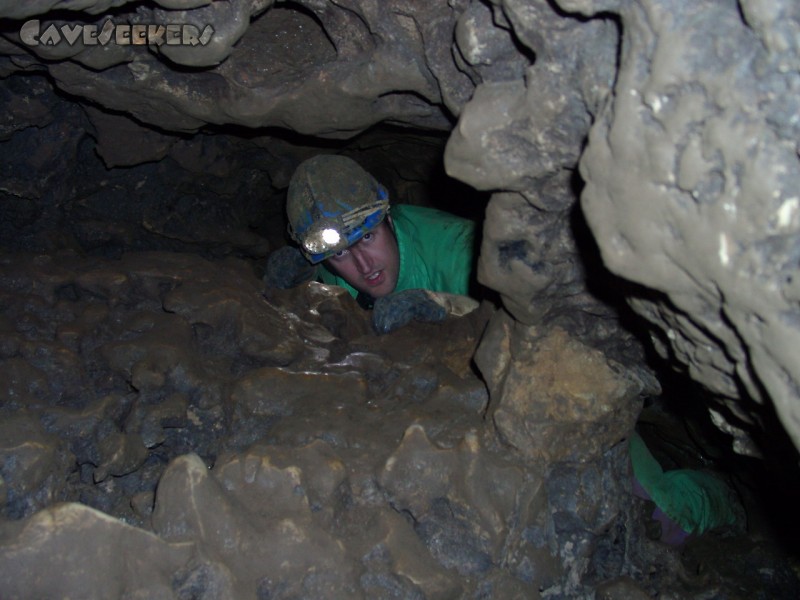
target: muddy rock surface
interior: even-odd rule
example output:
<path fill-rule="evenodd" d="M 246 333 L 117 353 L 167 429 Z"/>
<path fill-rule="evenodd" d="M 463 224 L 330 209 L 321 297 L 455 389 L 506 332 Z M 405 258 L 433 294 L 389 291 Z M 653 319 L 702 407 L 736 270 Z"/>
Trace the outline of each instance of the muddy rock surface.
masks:
<path fill-rule="evenodd" d="M 540 350 L 567 364 L 539 367 L 537 388 L 543 401 L 571 386 L 577 400 L 564 402 L 551 427 L 528 430 L 531 420 L 542 416 L 534 401 L 527 408 L 512 391 L 487 419 L 488 392 L 470 359 L 496 309 L 488 302 L 471 315 L 434 326 L 414 324 L 385 337 L 372 334 L 367 316 L 343 290 L 314 283 L 292 291 L 264 290 L 252 265 L 234 258 L 214 262 L 185 253 L 133 252 L 115 261 L 66 253 L 3 256 L 0 280 L 4 310 L 2 360 L 3 375 L 0 552 L 0 595 L 4 598 L 54 597 L 251 598 L 488 598 L 583 597 L 595 589 L 671 589 L 665 578 L 678 561 L 656 566 L 663 548 L 648 540 L 629 489 L 627 454 L 618 433 L 605 435 L 607 410 L 637 413 L 642 385 L 613 362 L 556 329 L 542 339 Z M 580 372 L 590 381 L 606 378 L 590 399 L 602 409 L 587 413 Z M 576 433 L 596 438 L 593 447 L 576 460 L 569 422 Z M 683 586 L 697 585 L 688 574 Z"/>
<path fill-rule="evenodd" d="M 3 597 L 50 596 L 57 591 L 83 597 L 120 597 L 130 592 L 155 597 L 185 597 L 199 592 L 209 597 L 375 597 L 400 591 L 410 597 L 454 597 L 466 590 L 460 574 L 491 586 L 512 585 L 498 568 L 510 538 L 520 547 L 522 531 L 509 525 L 521 499 L 534 496 L 542 481 L 488 449 L 481 421 L 489 397 L 469 361 L 492 307 L 486 306 L 471 317 L 443 324 L 439 335 L 421 344 L 418 327 L 381 339 L 371 332 L 368 318 L 348 295 L 318 284 L 266 298 L 251 267 L 242 261 L 209 262 L 195 256 L 158 253 L 131 254 L 113 262 L 69 254 L 4 258 L 2 282 L 4 304 L 3 513 L 7 520 L 2 545 Z M 83 546 L 90 538 L 95 558 L 65 552 L 72 545 Z M 41 577 L 41 564 L 55 560 L 62 566 Z"/>
<path fill-rule="evenodd" d="M 603 261 L 613 272 L 648 288 L 629 299 L 635 310 L 655 325 L 656 344 L 663 355 L 683 365 L 720 398 L 710 407 L 716 424 L 735 438 L 736 451 L 756 455 L 760 450 L 748 432 L 757 431 L 771 409 L 759 408 L 769 397 L 796 445 L 800 445 L 799 370 L 794 349 L 800 340 L 797 313 L 798 199 L 797 104 L 798 26 L 800 15 L 797 3 L 713 3 L 706 5 L 649 1 L 616 2 L 626 35 L 613 100 L 605 106 L 591 132 L 588 147 L 581 159 L 581 174 L 586 183 L 581 204 L 603 254 Z M 561 2 L 560 6 L 589 14 L 607 9 L 607 2 Z"/>

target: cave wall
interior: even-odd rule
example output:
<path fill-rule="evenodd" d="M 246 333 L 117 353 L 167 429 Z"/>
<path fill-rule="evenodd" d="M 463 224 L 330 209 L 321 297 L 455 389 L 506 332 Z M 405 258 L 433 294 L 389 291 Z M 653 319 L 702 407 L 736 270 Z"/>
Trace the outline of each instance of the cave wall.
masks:
<path fill-rule="evenodd" d="M 495 2 L 507 17 L 520 41 L 538 56 L 522 81 L 480 84 L 464 108 L 446 149 L 448 171 L 479 188 L 497 190 L 488 207 L 480 269 L 481 281 L 501 292 L 506 309 L 521 323 L 547 322 L 559 310 L 599 312 L 582 296 L 587 282 L 595 297 L 602 296 L 592 284 L 585 252 L 575 261 L 576 221 L 565 226 L 571 205 L 568 176 L 573 157 L 564 154 L 566 147 L 580 153 L 581 209 L 601 251 L 604 268 L 641 287 L 621 285 L 632 309 L 652 324 L 651 341 L 659 354 L 707 388 L 710 419 L 732 437 L 736 452 L 758 456 L 775 411 L 798 446 L 798 365 L 795 360 L 797 302 L 794 291 L 797 266 L 797 122 L 798 8 L 792 3 L 558 2 L 559 9 L 591 20 L 569 20 L 536 3 Z"/>
<path fill-rule="evenodd" d="M 722 401 L 712 405 L 712 416 L 721 428 L 734 434 L 739 452 L 757 452 L 743 430 L 761 425 L 762 404 L 771 402 L 797 445 L 800 441 L 799 367 L 794 349 L 798 343 L 796 275 L 798 266 L 798 103 L 798 7 L 796 3 L 677 3 L 637 2 L 617 4 L 625 32 L 615 94 L 599 116 L 581 160 L 581 174 L 586 183 L 581 204 L 610 270 L 649 289 L 630 298 L 633 308 L 655 325 L 656 345 L 666 357 L 682 365 Z M 608 3 L 561 2 L 562 7 L 588 14 L 609 8 Z"/>

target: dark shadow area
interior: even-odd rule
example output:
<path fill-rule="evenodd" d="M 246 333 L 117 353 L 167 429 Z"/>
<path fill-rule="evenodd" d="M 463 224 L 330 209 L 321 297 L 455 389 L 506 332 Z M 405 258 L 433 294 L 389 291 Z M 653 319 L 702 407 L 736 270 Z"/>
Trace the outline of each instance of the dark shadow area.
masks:
<path fill-rule="evenodd" d="M 708 407 L 716 408 L 714 401 L 705 390 L 686 375 L 662 366 L 660 374 L 663 390 L 662 396 L 647 403 L 640 419 L 639 429 L 651 449 L 665 469 L 687 468 L 696 469 L 710 469 L 725 474 L 743 500 L 748 519 L 748 532 L 758 538 L 774 538 L 786 553 L 800 557 L 800 541 L 796 538 L 800 527 L 800 514 L 796 511 L 800 503 L 800 456 L 771 407 L 755 407 L 751 400 L 748 405 L 763 424 L 763 431 L 755 429 L 750 434 L 762 456 L 758 458 L 736 454 L 732 448 L 733 438 L 715 426 L 709 416 Z"/>

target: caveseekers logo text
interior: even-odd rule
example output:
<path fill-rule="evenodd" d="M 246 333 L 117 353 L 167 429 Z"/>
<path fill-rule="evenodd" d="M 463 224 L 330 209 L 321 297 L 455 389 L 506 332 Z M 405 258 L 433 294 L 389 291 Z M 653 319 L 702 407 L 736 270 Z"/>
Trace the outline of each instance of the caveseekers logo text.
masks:
<path fill-rule="evenodd" d="M 113 42 L 119 45 L 144 45 L 156 46 L 165 45 L 204 46 L 209 43 L 214 33 L 212 25 L 206 25 L 201 31 L 197 26 L 190 24 L 117 24 L 107 19 L 101 27 L 95 24 L 65 24 L 57 25 L 52 23 L 42 29 L 42 23 L 38 20 L 29 20 L 23 24 L 20 30 L 20 36 L 23 43 L 32 47 L 40 45 L 53 46 L 64 43 L 71 46 L 81 39 L 84 45 L 105 45 Z"/>

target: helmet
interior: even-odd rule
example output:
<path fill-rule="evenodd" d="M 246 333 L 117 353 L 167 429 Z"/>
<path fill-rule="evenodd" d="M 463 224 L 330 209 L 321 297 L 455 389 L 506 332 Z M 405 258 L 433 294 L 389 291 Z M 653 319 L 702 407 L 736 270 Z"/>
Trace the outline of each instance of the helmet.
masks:
<path fill-rule="evenodd" d="M 320 155 L 304 161 L 296 170 L 289 184 L 287 200 L 287 212 L 289 223 L 289 234 L 299 245 L 307 260 L 315 264 L 352 245 L 368 232 L 374 229 L 382 222 L 389 210 L 388 192 L 375 179 L 350 158 L 333 155 Z"/>

